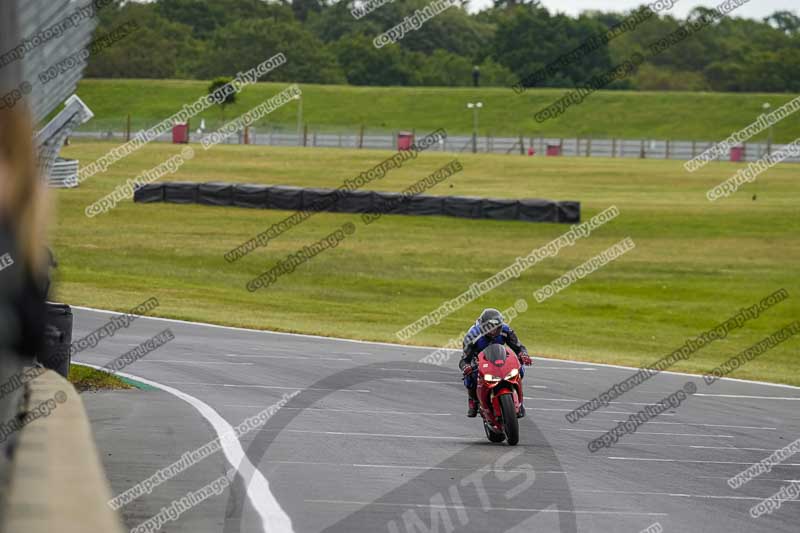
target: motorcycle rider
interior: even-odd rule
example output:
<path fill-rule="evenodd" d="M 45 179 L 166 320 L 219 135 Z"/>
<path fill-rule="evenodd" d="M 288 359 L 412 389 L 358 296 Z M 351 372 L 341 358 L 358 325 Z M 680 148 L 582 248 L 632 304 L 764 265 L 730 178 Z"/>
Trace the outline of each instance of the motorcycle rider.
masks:
<path fill-rule="evenodd" d="M 458 366 L 463 372 L 465 386 L 468 392 L 469 400 L 468 417 L 476 417 L 478 408 L 477 385 L 477 355 L 491 344 L 504 344 L 511 348 L 517 356 L 521 365 L 531 365 L 532 361 L 525 347 L 519 340 L 516 334 L 504 321 L 502 314 L 496 308 L 486 308 L 468 332 L 463 341 L 463 354 Z M 518 418 L 525 417 L 525 411 L 521 400 Z M 520 367 L 520 379 L 524 378 L 524 369 Z"/>

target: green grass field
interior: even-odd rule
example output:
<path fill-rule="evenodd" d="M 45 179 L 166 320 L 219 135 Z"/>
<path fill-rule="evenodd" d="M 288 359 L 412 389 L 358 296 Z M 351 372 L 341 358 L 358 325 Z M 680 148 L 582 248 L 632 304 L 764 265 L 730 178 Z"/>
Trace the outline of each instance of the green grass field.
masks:
<path fill-rule="evenodd" d="M 69 371 L 68 379 L 79 392 L 116 389 L 130 389 L 134 387 L 117 377 L 108 373 L 88 367 L 76 364 L 71 364 Z"/>
<path fill-rule="evenodd" d="M 466 329 L 485 306 L 505 308 L 524 297 L 530 308 L 512 323 L 533 354 L 640 366 L 667 354 L 687 340 L 782 287 L 792 297 L 676 366 L 676 370 L 702 373 L 800 316 L 800 221 L 798 167 L 788 164 L 771 169 L 731 197 L 712 204 L 705 200 L 704 191 L 733 175 L 739 165 L 718 162 L 690 175 L 677 162 L 586 158 L 552 158 L 459 154 L 464 170 L 429 193 L 581 200 L 583 220 L 614 204 L 622 214 L 575 245 L 546 260 L 413 338 L 410 343 L 439 346 Z M 57 190 L 58 210 L 52 238 L 59 261 L 57 297 L 68 303 L 124 311 L 154 295 L 160 300 L 159 316 L 247 327 L 396 342 L 395 332 L 482 280 L 569 229 L 565 225 L 423 217 L 387 216 L 367 227 L 356 215 L 320 213 L 234 264 L 226 263 L 222 254 L 290 214 L 282 211 L 125 202 L 109 213 L 89 220 L 83 209 L 125 180 L 179 152 L 178 145 L 152 144 L 73 190 Z M 390 152 L 239 146 L 220 146 L 197 156 L 167 180 L 244 182 L 334 187 L 386 158 Z M 324 252 L 268 288 L 249 293 L 245 283 L 276 264 L 278 260 L 319 239 L 350 220 L 357 231 L 336 248 Z M 798 340 L 792 339 L 738 370 L 734 376 L 800 385 Z M 637 248 L 539 305 L 532 292 L 627 236 L 633 239 Z M 430 152 L 390 172 L 371 189 L 398 191 L 451 160 L 455 155 Z M 88 163 L 114 146 L 106 143 L 75 143 L 63 152 Z"/>
<path fill-rule="evenodd" d="M 763 103 L 769 102 L 774 109 L 798 95 L 776 94 L 600 91 L 559 117 L 541 124 L 534 121 L 534 113 L 562 97 L 567 91 L 559 89 L 536 89 L 519 96 L 509 88 L 451 88 L 359 87 L 303 84 L 303 119 L 311 128 L 328 129 L 345 128 L 355 132 L 363 124 L 367 130 L 397 130 L 414 128 L 427 131 L 442 127 L 452 134 L 472 132 L 472 112 L 465 108 L 467 102 L 479 100 L 485 105 L 480 113 L 480 134 L 515 136 L 521 134 L 528 136 L 667 139 L 709 141 L 721 140 L 757 119 Z M 151 126 L 167 118 L 207 92 L 208 82 L 171 80 L 110 80 L 90 79 L 81 81 L 78 93 L 99 117 L 83 127 L 88 130 L 124 130 L 128 113 L 134 130 Z M 239 95 L 240 101 L 224 110 L 229 121 L 282 90 L 289 83 L 260 83 L 245 88 Z M 785 119 L 774 127 L 775 142 L 789 142 L 800 137 L 800 121 L 795 117 Z M 291 103 L 273 112 L 267 119 L 295 132 L 297 121 L 297 103 Z M 204 117 L 209 128 L 221 121 L 221 110 L 216 106 L 193 118 L 194 129 Z M 765 132 L 754 137 L 753 141 L 767 141 Z M 268 127 L 264 120 L 260 127 Z"/>

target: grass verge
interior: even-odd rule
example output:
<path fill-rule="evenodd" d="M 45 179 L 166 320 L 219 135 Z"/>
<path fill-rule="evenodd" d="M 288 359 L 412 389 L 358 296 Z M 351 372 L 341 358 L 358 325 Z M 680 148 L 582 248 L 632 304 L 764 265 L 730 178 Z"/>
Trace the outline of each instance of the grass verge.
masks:
<path fill-rule="evenodd" d="M 540 124 L 535 121 L 534 114 L 563 97 L 569 91 L 562 89 L 532 89 L 519 96 L 508 88 L 365 87 L 301 84 L 303 95 L 303 120 L 314 129 L 348 129 L 354 133 L 362 124 L 369 130 L 403 130 L 416 128 L 418 133 L 443 128 L 451 134 L 471 134 L 473 118 L 465 103 L 480 100 L 482 104 L 479 135 L 516 136 L 578 137 L 719 141 L 756 120 L 763 111 L 762 106 L 766 101 L 775 109 L 797 96 L 788 94 L 602 91 L 593 94 L 580 105 L 569 109 L 561 116 Z M 121 79 L 87 79 L 80 82 L 78 94 L 97 115 L 84 129 L 124 131 L 129 113 L 134 130 L 153 126 L 207 93 L 208 81 Z M 226 107 L 225 118 L 231 121 L 285 88 L 290 83 L 259 83 L 245 88 L 238 96 L 237 103 Z M 277 123 L 290 132 L 296 131 L 298 109 L 295 102 L 276 110 L 256 126 L 262 129 Z M 800 121 L 790 117 L 774 126 L 774 141 L 784 143 L 800 137 Z M 192 119 L 192 127 L 197 128 L 202 118 L 210 129 L 223 122 L 220 107 L 214 106 Z M 754 137 L 753 141 L 766 142 L 768 131 Z"/>
<path fill-rule="evenodd" d="M 684 342 L 783 287 L 791 297 L 672 368 L 701 374 L 800 316 L 800 224 L 798 166 L 787 164 L 771 169 L 727 199 L 709 204 L 704 192 L 734 174 L 742 165 L 720 162 L 688 175 L 679 162 L 588 158 L 553 158 L 459 154 L 464 170 L 428 192 L 437 194 L 543 198 L 582 201 L 583 220 L 614 204 L 622 214 L 587 237 L 457 311 L 409 340 L 418 345 L 442 345 L 466 329 L 485 306 L 505 309 L 524 297 L 530 308 L 512 324 L 531 353 L 632 366 L 645 365 L 680 347 Z M 152 296 L 159 298 L 158 316 L 237 326 L 383 341 L 398 342 L 395 332 L 565 231 L 566 225 L 427 217 L 387 216 L 366 227 L 356 215 L 320 213 L 232 265 L 222 255 L 287 216 L 289 212 L 192 205 L 122 203 L 108 214 L 88 219 L 83 209 L 129 178 L 179 152 L 178 145 L 152 144 L 73 190 L 58 190 L 58 213 L 52 240 L 60 263 L 57 296 L 68 303 L 124 311 Z M 168 180 L 245 182 L 335 187 L 388 157 L 388 152 L 240 146 L 222 146 L 202 151 Z M 336 248 L 325 251 L 266 289 L 248 293 L 245 284 L 286 257 L 352 220 L 357 230 Z M 734 372 L 733 376 L 800 385 L 798 339 L 791 339 Z M 532 293 L 627 236 L 637 248 L 539 305 Z M 450 161 L 455 155 L 427 152 L 374 183 L 373 189 L 399 191 Z M 106 143 L 75 143 L 64 154 L 88 162 L 114 146 Z"/>
<path fill-rule="evenodd" d="M 103 390 L 129 389 L 135 388 L 118 377 L 108 373 L 86 366 L 75 364 L 71 364 L 69 372 L 68 379 L 75 387 L 79 392 Z"/>

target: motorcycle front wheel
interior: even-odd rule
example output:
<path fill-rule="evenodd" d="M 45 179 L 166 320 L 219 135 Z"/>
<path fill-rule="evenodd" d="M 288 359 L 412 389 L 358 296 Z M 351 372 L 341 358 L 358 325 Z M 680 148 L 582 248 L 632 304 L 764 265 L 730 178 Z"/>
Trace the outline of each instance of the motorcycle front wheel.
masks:
<path fill-rule="evenodd" d="M 500 404 L 503 420 L 503 424 L 508 443 L 510 445 L 516 445 L 519 440 L 519 426 L 513 398 L 511 394 L 503 394 L 500 398 Z"/>
<path fill-rule="evenodd" d="M 495 443 L 499 443 L 505 440 L 505 433 L 499 433 L 495 432 L 490 428 L 488 424 L 484 422 L 484 427 L 486 435 L 489 441 Z"/>

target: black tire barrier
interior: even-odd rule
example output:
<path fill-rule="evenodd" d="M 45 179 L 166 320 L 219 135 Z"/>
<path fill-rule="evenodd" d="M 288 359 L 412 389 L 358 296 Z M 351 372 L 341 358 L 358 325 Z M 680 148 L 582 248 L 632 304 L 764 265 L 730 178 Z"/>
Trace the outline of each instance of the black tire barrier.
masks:
<path fill-rule="evenodd" d="M 164 201 L 170 203 L 176 203 L 185 204 L 196 203 L 197 198 L 198 184 L 189 182 L 168 182 L 164 184 Z"/>
<path fill-rule="evenodd" d="M 45 368 L 53 370 L 65 378 L 68 374 L 71 361 L 71 354 L 70 350 L 71 344 L 73 321 L 73 316 L 70 306 L 66 304 L 46 302 L 46 309 L 47 313 L 46 318 L 45 340 L 43 352 L 37 355 L 37 359 Z"/>
<path fill-rule="evenodd" d="M 135 191 L 134 201 L 142 203 L 162 202 L 183 204 L 196 203 L 207 205 L 298 211 L 322 211 L 346 213 L 370 213 L 460 217 L 464 218 L 534 222 L 580 223 L 580 201 L 555 201 L 540 199 L 507 199 L 458 196 L 404 195 L 400 193 L 359 190 L 350 191 L 321 188 L 306 188 L 278 185 L 234 184 L 218 182 L 197 183 L 185 182 L 148 183 Z"/>
<path fill-rule="evenodd" d="M 217 182 L 207 182 L 199 185 L 198 190 L 197 203 L 204 205 L 228 206 L 233 205 L 233 195 L 234 187 L 231 183 Z"/>
<path fill-rule="evenodd" d="M 268 194 L 268 189 L 266 186 L 245 184 L 237 184 L 233 186 L 233 205 L 238 207 L 257 208 L 264 208 L 267 202 Z"/>
<path fill-rule="evenodd" d="M 302 188 L 291 186 L 270 186 L 266 207 L 267 209 L 290 210 L 300 210 L 302 206 Z"/>

